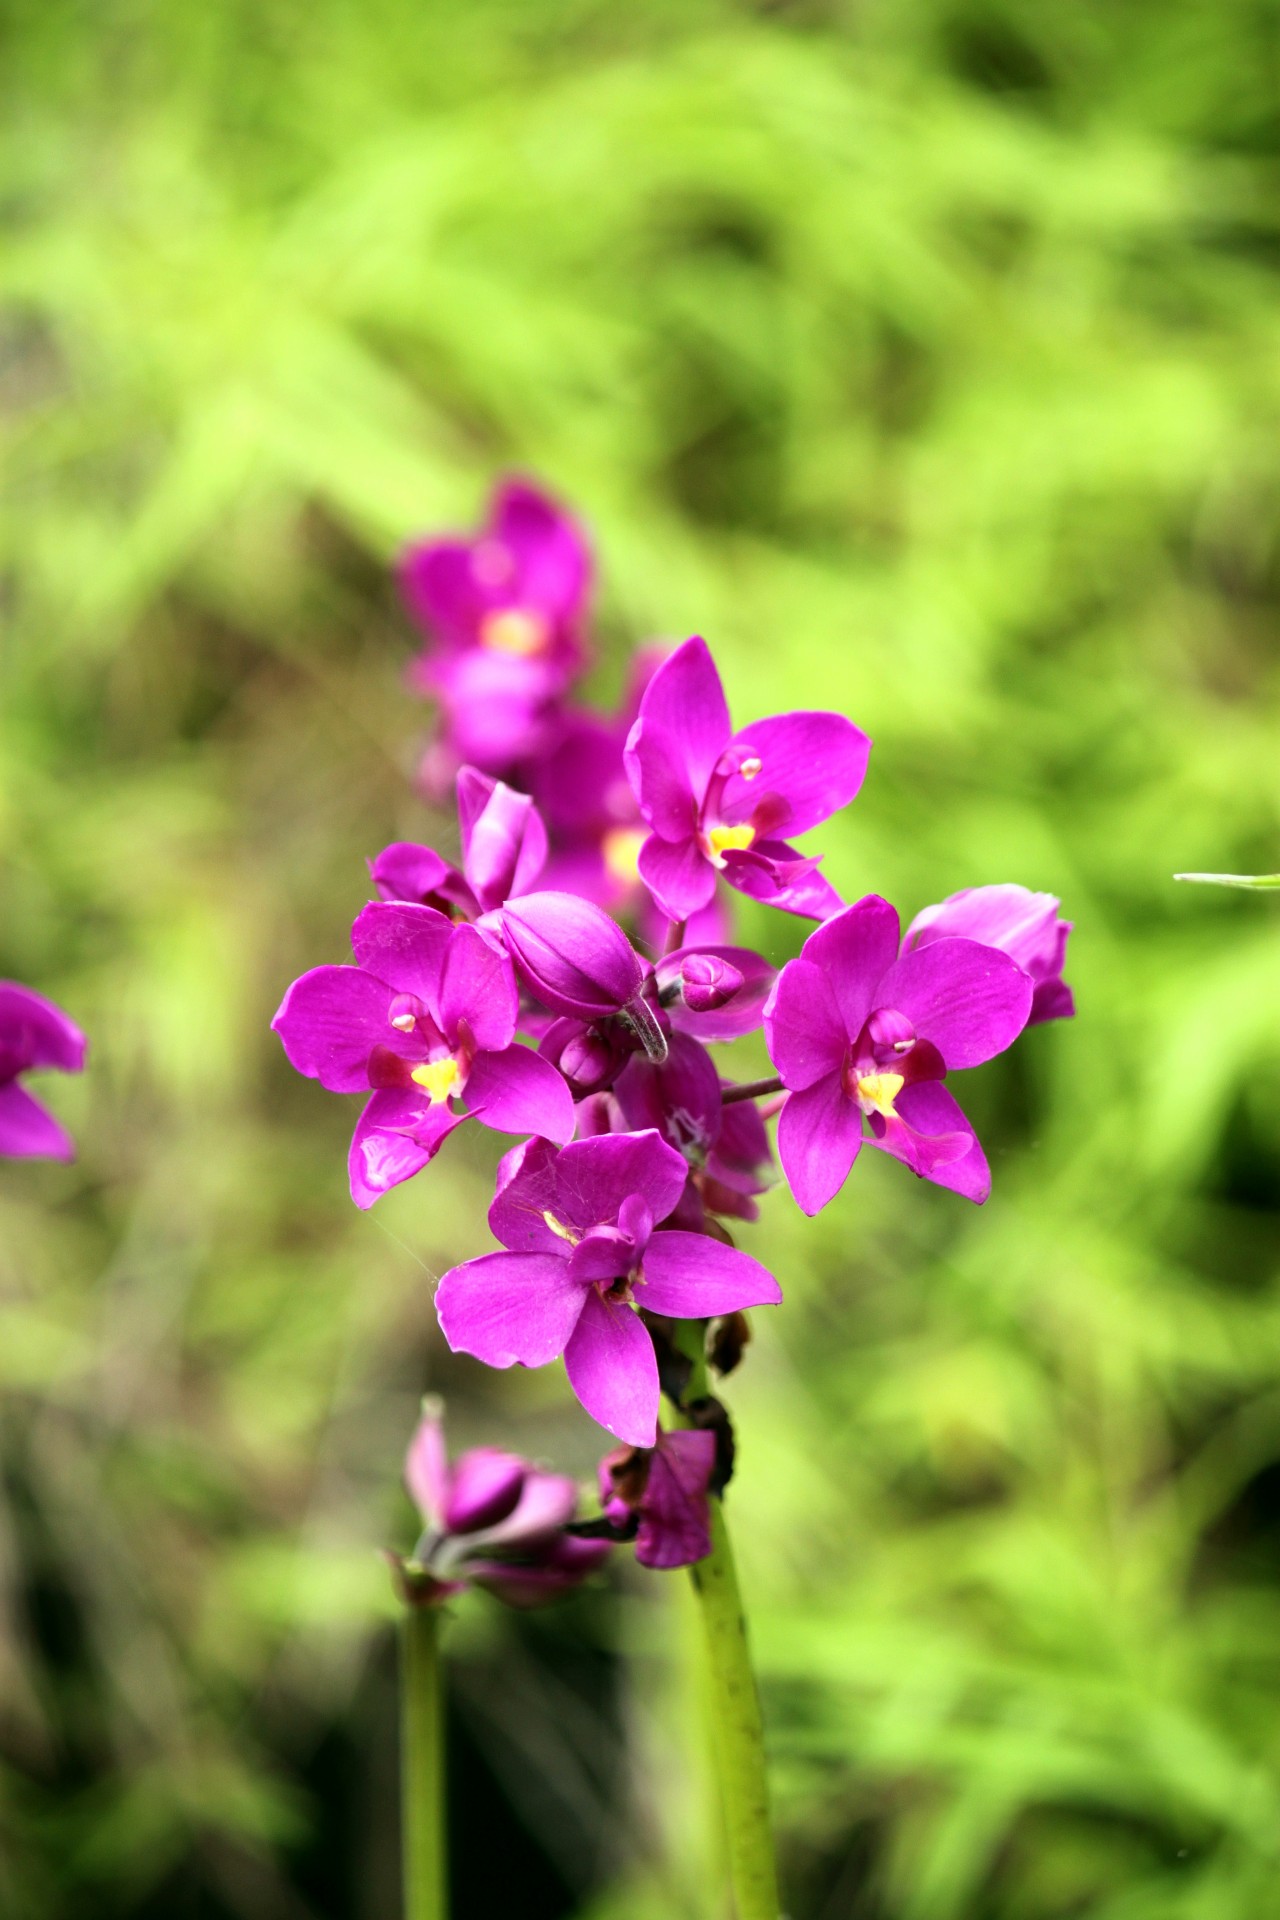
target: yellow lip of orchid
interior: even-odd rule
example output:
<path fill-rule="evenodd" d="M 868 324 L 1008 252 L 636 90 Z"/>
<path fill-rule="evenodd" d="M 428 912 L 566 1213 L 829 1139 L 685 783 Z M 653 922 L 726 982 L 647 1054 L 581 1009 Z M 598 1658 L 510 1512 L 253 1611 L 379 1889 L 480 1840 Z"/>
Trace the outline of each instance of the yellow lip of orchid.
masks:
<path fill-rule="evenodd" d="M 544 651 L 550 637 L 549 623 L 543 615 L 533 610 L 510 607 L 487 614 L 480 623 L 480 642 L 486 650 L 524 658 L 532 657 Z"/>
<path fill-rule="evenodd" d="M 904 1076 L 890 1072 L 877 1072 L 858 1077 L 857 1096 L 864 1109 L 877 1112 L 886 1118 L 898 1118 L 894 1103 L 905 1082 Z"/>
<path fill-rule="evenodd" d="M 461 1072 L 457 1059 L 451 1055 L 438 1060 L 424 1063 L 414 1068 L 411 1073 L 412 1080 L 427 1091 L 433 1105 L 444 1104 L 456 1089 L 461 1078 Z"/>
<path fill-rule="evenodd" d="M 720 826 L 712 828 L 707 835 L 707 844 L 711 859 L 718 865 L 723 865 L 725 852 L 746 850 L 754 843 L 755 829 L 747 822 L 737 826 Z"/>

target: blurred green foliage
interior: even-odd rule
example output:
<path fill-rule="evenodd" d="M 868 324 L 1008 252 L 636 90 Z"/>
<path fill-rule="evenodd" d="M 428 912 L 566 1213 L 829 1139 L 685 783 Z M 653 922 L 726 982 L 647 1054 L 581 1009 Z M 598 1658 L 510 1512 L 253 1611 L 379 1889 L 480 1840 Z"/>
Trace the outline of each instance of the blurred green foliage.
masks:
<path fill-rule="evenodd" d="M 599 1441 L 554 1373 L 494 1377 L 441 1351 L 428 1277 L 482 1246 L 490 1149 L 473 1140 L 366 1218 L 345 1197 L 345 1107 L 289 1074 L 266 1023 L 294 973 L 342 954 L 369 856 L 391 837 L 439 836 L 409 784 L 423 721 L 400 681 L 412 643 L 387 567 L 408 534 L 474 519 L 494 473 L 512 464 L 546 478 L 592 521 L 603 573 L 601 697 L 637 640 L 705 632 L 742 717 L 790 703 L 840 704 L 877 740 L 864 796 L 821 837 L 837 885 L 919 905 L 1000 877 L 1059 892 L 1074 918 L 1075 1024 L 1036 1032 L 966 1089 L 996 1173 L 984 1211 L 870 1163 L 812 1226 L 776 1193 L 752 1242 L 787 1288 L 728 1390 L 743 1436 L 733 1507 L 765 1682 L 793 1920 L 1266 1920 L 1280 1905 L 1280 927 L 1267 897 L 1172 885 L 1174 870 L 1272 871 L 1280 810 L 1276 630 L 1280 599 L 1280 21 L 1274 0 L 799 0 L 790 5 L 214 0 L 210 6 L 6 0 L 0 88 L 0 437 L 6 486 L 0 667 L 0 971 L 57 996 L 93 1035 L 91 1072 L 50 1092 L 84 1146 L 77 1168 L 0 1168 L 0 1912 L 26 1920 L 122 1915 L 390 1916 L 396 1904 L 382 1538 L 405 1536 L 393 1481 L 422 1385 L 449 1392 L 459 1439 L 493 1434 L 587 1472 Z M 508 1803 L 536 1841 L 523 1915 L 720 1920 L 705 1876 L 676 1584 L 620 1574 L 616 1592 L 518 1630 L 477 1607 L 455 1624 L 461 1809 Z M 487 1840 L 459 1863 L 459 1920 L 486 1908 Z M 755 917 L 747 928 L 781 958 L 800 929 Z"/>

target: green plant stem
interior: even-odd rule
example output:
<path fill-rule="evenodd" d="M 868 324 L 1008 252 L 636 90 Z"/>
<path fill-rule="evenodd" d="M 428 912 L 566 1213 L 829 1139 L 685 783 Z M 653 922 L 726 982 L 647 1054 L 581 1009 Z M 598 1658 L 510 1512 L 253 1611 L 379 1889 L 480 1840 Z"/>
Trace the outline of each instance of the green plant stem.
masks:
<path fill-rule="evenodd" d="M 733 1554 L 720 1498 L 711 1499 L 712 1553 L 689 1569 L 702 1620 L 711 1686 L 709 1704 L 713 1753 L 725 1824 L 729 1871 L 738 1920 L 778 1920 L 779 1912 L 776 1869 L 769 1809 L 760 1702 L 750 1658 Z"/>
<path fill-rule="evenodd" d="M 406 1608 L 401 1631 L 401 1798 L 404 1920 L 447 1920 L 444 1808 L 444 1756 L 443 1687 L 439 1645 L 439 1609 L 421 1605 Z"/>

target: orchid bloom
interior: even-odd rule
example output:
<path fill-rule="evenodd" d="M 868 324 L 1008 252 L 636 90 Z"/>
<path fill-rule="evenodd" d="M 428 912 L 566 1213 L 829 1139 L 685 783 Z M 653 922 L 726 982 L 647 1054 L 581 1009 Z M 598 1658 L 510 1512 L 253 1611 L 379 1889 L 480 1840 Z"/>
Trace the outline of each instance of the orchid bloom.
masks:
<path fill-rule="evenodd" d="M 781 1300 L 775 1279 L 755 1259 L 702 1234 L 655 1230 L 677 1207 L 685 1186 L 686 1162 L 653 1131 L 578 1140 L 557 1152 L 543 1139 L 508 1154 L 488 1220 L 505 1249 L 467 1262 L 445 1273 L 436 1292 L 437 1315 L 449 1346 L 498 1367 L 544 1365 L 563 1354 L 570 1384 L 588 1413 L 622 1441 L 642 1446 L 654 1445 L 659 1395 L 657 1364 L 650 1336 L 635 1307 L 678 1318 L 704 1318 Z"/>
<path fill-rule="evenodd" d="M 903 953 L 947 936 L 967 938 L 1008 953 L 1032 980 L 1034 991 L 1028 1026 L 1074 1015 L 1074 994 L 1063 978 L 1066 944 L 1073 924 L 1060 917 L 1060 901 L 1051 894 L 1034 892 L 1017 884 L 1007 883 L 964 889 L 916 915 L 903 937 Z"/>
<path fill-rule="evenodd" d="M 59 1121 L 18 1082 L 21 1075 L 44 1068 L 76 1073 L 83 1069 L 87 1041 L 78 1027 L 56 1005 L 32 990 L 14 982 L 0 981 L 0 1157 L 55 1159 L 68 1162 L 75 1158 L 75 1145 Z"/>
<path fill-rule="evenodd" d="M 503 1133 L 537 1133 L 554 1140 L 569 1140 L 575 1127 L 572 1098 L 561 1076 L 532 1050 L 514 1043 L 519 1000 L 509 960 L 471 925 L 456 925 L 430 907 L 403 903 L 372 903 L 359 914 L 351 934 L 356 966 L 322 966 L 292 984 L 272 1023 L 294 1068 L 335 1092 L 373 1091 L 354 1132 L 349 1163 L 352 1197 L 362 1209 L 428 1164 L 450 1133 L 470 1116 Z"/>
<path fill-rule="evenodd" d="M 455 780 L 464 865 L 460 871 L 432 849 L 414 843 L 394 842 L 370 863 L 370 873 L 381 899 L 429 905 L 454 917 L 474 920 L 534 886 L 547 857 L 547 832 L 532 799 L 475 768 L 462 767 Z"/>
<path fill-rule="evenodd" d="M 871 746 L 867 737 L 841 714 L 799 711 L 758 721 L 734 734 L 718 672 L 704 640 L 694 637 L 683 644 L 655 674 L 646 691 L 624 755 L 628 774 L 650 833 L 639 854 L 639 870 L 659 906 L 673 921 L 682 921 L 712 901 L 718 875 L 740 891 L 792 913 L 822 919 L 839 909 L 840 899 L 817 871 L 818 859 L 804 857 L 781 836 L 806 832 L 848 803 L 861 787 Z"/>
<path fill-rule="evenodd" d="M 942 1082 L 949 1070 L 976 1066 L 1007 1048 L 1027 1024 L 1032 1000 L 1032 980 L 1007 954 L 969 939 L 941 938 L 899 955 L 899 920 L 893 906 L 874 894 L 845 909 L 810 935 L 799 958 L 782 968 L 764 1015 L 768 1050 L 788 1095 L 778 1126 L 778 1153 L 792 1192 L 804 1212 L 814 1215 L 839 1192 L 859 1152 L 866 1122 L 872 1144 L 902 1160 L 913 1172 L 981 1203 L 991 1189 L 988 1164 L 966 1117 Z"/>
<path fill-rule="evenodd" d="M 409 1605 L 439 1605 L 475 1584 L 515 1608 L 543 1605 L 578 1585 L 609 1556 L 610 1540 L 578 1537 L 565 1531 L 577 1514 L 578 1492 L 571 1478 L 542 1471 L 515 1454 L 488 1447 L 469 1450 L 450 1465 L 445 1449 L 442 1409 L 438 1401 L 427 1400 L 405 1458 L 405 1483 L 421 1518 L 423 1533 L 410 1557 L 388 1554 L 401 1595 Z"/>

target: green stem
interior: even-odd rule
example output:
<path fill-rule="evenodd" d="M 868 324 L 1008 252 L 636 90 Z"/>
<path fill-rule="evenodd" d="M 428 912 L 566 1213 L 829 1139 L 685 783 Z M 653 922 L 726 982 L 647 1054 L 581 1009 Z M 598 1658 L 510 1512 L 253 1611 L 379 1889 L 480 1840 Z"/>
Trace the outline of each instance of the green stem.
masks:
<path fill-rule="evenodd" d="M 443 1688 L 439 1646 L 439 1609 L 429 1605 L 407 1606 L 401 1629 L 401 1795 L 404 1920 L 447 1920 L 444 1808 Z"/>
<path fill-rule="evenodd" d="M 779 1920 L 777 1877 L 770 1820 L 760 1704 L 750 1657 L 733 1555 L 720 1499 L 711 1499 L 712 1553 L 689 1569 L 702 1618 L 710 1679 L 710 1709 L 712 1745 L 724 1816 L 730 1877 L 738 1920 Z"/>

